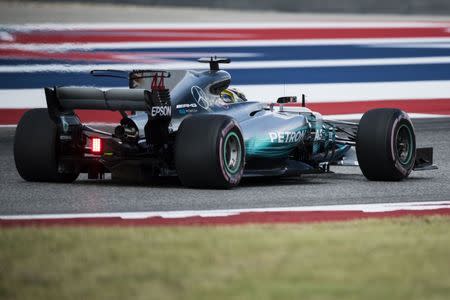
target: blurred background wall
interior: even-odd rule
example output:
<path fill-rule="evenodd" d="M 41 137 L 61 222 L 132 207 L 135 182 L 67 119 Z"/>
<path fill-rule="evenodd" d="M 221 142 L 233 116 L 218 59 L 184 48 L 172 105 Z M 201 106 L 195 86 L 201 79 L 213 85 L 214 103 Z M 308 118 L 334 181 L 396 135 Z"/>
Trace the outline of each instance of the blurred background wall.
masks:
<path fill-rule="evenodd" d="M 130 4 L 149 5 L 203 7 L 216 8 L 253 10 L 262 10 L 309 12 L 332 13 L 368 13 L 372 14 L 376 13 L 389 14 L 450 14 L 450 0 L 401 0 L 397 1 L 387 0 L 242 0 L 238 1 L 234 0 L 192 0 L 188 1 L 184 0 L 75 0 L 61 0 L 58 2 L 77 2 Z"/>

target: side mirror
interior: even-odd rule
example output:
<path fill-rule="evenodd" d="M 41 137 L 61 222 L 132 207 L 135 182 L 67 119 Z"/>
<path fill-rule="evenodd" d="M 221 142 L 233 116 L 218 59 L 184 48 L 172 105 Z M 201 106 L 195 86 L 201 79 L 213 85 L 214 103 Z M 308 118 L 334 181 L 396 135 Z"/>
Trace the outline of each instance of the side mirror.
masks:
<path fill-rule="evenodd" d="M 286 103 L 296 103 L 297 101 L 297 97 L 295 96 L 283 96 L 285 97 L 280 97 L 277 99 L 277 103 L 283 104 Z"/>

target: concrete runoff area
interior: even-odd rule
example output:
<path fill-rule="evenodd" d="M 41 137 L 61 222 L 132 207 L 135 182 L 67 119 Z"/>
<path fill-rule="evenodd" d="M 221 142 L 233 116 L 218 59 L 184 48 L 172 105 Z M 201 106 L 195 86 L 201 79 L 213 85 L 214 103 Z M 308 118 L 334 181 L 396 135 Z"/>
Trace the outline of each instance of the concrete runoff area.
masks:
<path fill-rule="evenodd" d="M 276 23 L 280 22 L 317 21 L 407 21 L 449 21 L 450 17 L 443 12 L 442 15 L 405 15 L 365 14 L 361 15 L 355 14 L 283 12 L 276 12 L 268 10 L 253 11 L 211 8 L 199 8 L 160 6 L 117 5 L 96 3 L 64 3 L 44 2 L 0 1 L 0 22 L 5 24 L 42 23 L 70 23 L 89 22 L 93 23 L 104 22 L 156 23 L 175 22 L 221 22 L 225 23 L 240 22 L 267 22 Z"/>

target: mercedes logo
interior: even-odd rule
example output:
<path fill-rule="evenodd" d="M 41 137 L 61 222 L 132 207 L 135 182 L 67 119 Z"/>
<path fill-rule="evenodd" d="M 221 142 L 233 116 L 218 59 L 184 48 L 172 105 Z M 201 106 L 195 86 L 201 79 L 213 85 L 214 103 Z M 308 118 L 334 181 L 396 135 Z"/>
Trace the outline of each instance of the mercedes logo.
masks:
<path fill-rule="evenodd" d="M 207 96 L 204 91 L 200 87 L 196 86 L 193 86 L 191 89 L 191 93 L 193 97 L 199 106 L 205 109 L 208 109 L 209 107 L 209 103 L 207 100 Z"/>

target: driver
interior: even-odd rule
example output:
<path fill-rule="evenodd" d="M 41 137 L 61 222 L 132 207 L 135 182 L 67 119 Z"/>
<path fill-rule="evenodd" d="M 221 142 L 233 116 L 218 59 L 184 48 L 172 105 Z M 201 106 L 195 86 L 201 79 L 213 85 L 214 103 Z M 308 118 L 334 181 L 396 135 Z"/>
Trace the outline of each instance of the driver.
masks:
<path fill-rule="evenodd" d="M 228 88 L 224 90 L 223 90 L 220 95 L 222 99 L 225 103 L 234 103 L 243 102 L 247 101 L 247 99 L 243 93 L 237 89 L 235 88 Z"/>

